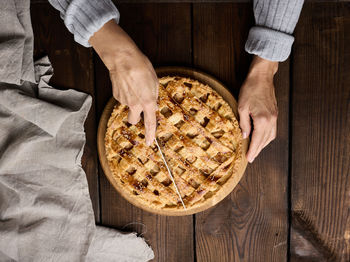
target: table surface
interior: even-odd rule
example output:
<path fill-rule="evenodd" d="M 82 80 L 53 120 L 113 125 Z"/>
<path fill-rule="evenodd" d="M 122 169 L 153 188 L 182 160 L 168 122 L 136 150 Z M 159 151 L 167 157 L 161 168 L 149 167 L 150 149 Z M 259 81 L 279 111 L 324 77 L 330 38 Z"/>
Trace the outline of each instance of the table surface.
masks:
<path fill-rule="evenodd" d="M 78 45 L 66 29 L 57 12 L 45 1 L 33 1 L 31 6 L 32 20 L 35 39 L 35 58 L 48 54 L 56 73 L 50 83 L 59 88 L 72 88 L 89 93 L 93 98 L 93 104 L 85 125 L 87 139 L 82 164 L 86 173 L 97 223 L 126 231 L 135 231 L 144 236 L 155 252 L 155 261 L 219 261 L 350 261 L 350 135 L 350 4 L 344 2 L 322 3 L 305 3 L 295 34 L 296 39 L 290 59 L 280 64 L 275 84 L 279 109 L 278 136 L 248 168 L 242 180 L 232 193 L 216 206 L 196 215 L 181 217 L 168 217 L 152 214 L 132 206 L 113 189 L 100 168 L 96 148 L 96 132 L 99 118 L 106 103 L 111 96 L 111 85 L 106 68 L 93 50 Z M 250 3 L 122 3 L 117 5 L 122 14 L 120 24 L 131 36 L 155 66 L 170 65 L 190 66 L 208 72 L 226 84 L 236 98 L 246 75 L 251 58 L 243 49 L 249 28 L 255 23 Z"/>

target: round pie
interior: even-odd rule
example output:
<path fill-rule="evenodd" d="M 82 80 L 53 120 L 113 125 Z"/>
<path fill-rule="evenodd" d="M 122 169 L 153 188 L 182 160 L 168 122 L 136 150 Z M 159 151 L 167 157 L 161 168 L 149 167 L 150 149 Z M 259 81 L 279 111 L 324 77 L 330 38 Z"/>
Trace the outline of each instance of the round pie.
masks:
<path fill-rule="evenodd" d="M 160 78 L 157 118 L 157 127 L 156 136 L 187 210 L 200 207 L 220 193 L 227 181 L 234 177 L 241 164 L 243 156 L 242 149 L 242 137 L 239 125 L 231 108 L 218 93 L 209 86 L 192 79 L 178 76 L 169 76 Z M 128 107 L 117 103 L 108 121 L 105 137 L 105 150 L 109 167 L 120 190 L 139 203 L 139 206 L 146 206 L 150 209 L 159 210 L 165 210 L 184 209 L 175 187 L 155 143 L 150 147 L 145 144 L 145 132 L 142 120 L 135 125 L 127 123 Z"/>

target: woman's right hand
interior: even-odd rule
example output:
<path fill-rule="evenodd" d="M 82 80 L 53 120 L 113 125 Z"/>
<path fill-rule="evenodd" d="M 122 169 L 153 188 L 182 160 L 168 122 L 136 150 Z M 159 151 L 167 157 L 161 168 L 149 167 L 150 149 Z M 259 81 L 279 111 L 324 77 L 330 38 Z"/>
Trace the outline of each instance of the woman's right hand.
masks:
<path fill-rule="evenodd" d="M 112 20 L 107 23 L 89 39 L 89 42 L 98 54 L 108 69 L 112 85 L 114 98 L 122 104 L 128 105 L 129 109 L 128 121 L 132 124 L 136 124 L 140 119 L 141 112 L 144 112 L 145 136 L 147 145 L 151 145 L 155 139 L 156 123 L 156 117 L 155 113 L 157 109 L 158 85 L 159 85 L 157 76 L 150 61 L 138 48 L 131 38 L 127 35 L 121 27 Z"/>

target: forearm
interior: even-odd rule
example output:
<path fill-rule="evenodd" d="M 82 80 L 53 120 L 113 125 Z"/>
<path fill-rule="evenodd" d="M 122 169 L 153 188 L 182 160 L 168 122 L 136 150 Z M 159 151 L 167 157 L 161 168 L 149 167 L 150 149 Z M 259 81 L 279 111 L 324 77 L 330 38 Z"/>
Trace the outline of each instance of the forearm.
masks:
<path fill-rule="evenodd" d="M 250 31 L 245 48 L 248 53 L 254 54 L 271 61 L 283 61 L 287 59 L 290 53 L 294 38 L 292 35 L 300 15 L 304 0 L 254 0 L 253 2 L 254 13 L 256 24 Z"/>
<path fill-rule="evenodd" d="M 123 29 L 112 20 L 104 24 L 102 28 L 92 35 L 88 42 L 94 49 L 98 54 L 106 66 L 110 71 L 115 71 L 116 67 L 123 65 L 124 61 L 128 60 L 132 60 L 135 55 L 138 56 L 142 53 L 140 51 L 134 42 Z"/>
<path fill-rule="evenodd" d="M 75 41 L 86 47 L 90 47 L 91 46 L 88 41 L 92 35 L 96 32 L 107 22 L 113 19 L 118 23 L 120 15 L 117 9 L 114 5 L 111 0 L 49 0 L 50 4 L 60 12 L 61 17 L 69 31 L 74 34 Z"/>
<path fill-rule="evenodd" d="M 128 116 L 129 123 L 135 125 L 140 121 L 142 111 L 144 122 L 146 143 L 148 146 L 152 144 L 155 138 L 156 124 L 156 116 L 159 81 L 151 63 L 145 55 L 139 49 L 134 42 L 121 27 L 112 20 L 103 25 L 101 29 L 94 33 L 89 42 L 105 64 L 109 71 L 112 87 L 113 94 L 114 98 L 122 104 L 127 105 L 129 109 Z"/>

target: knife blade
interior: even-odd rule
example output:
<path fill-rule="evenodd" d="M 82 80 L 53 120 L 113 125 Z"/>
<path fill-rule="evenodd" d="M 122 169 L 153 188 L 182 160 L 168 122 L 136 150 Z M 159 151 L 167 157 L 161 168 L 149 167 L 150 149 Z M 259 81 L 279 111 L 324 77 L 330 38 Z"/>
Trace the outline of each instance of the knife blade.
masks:
<path fill-rule="evenodd" d="M 170 169 L 166 161 L 163 153 L 158 143 L 157 138 L 155 138 L 155 143 L 158 148 L 159 152 L 160 152 L 162 159 L 169 173 L 169 175 L 171 179 L 174 184 L 174 186 L 179 197 L 184 208 L 185 210 L 186 208 L 186 207 L 184 203 L 180 193 L 176 184 L 175 181 L 174 177 L 173 177 Z"/>

